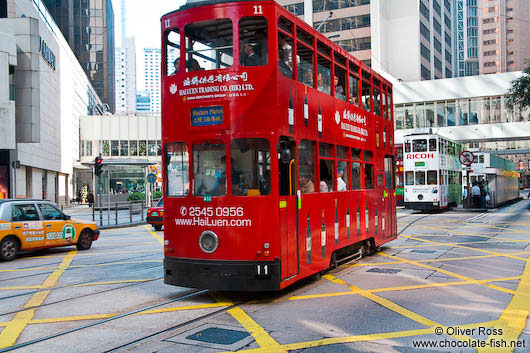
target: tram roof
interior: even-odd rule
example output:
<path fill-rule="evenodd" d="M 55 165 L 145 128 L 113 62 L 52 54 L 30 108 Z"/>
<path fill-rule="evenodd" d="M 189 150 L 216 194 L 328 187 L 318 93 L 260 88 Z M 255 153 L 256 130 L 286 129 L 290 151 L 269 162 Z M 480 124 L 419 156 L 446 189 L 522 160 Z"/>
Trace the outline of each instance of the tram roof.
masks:
<path fill-rule="evenodd" d="M 366 65 L 361 61 L 325 36 L 324 34 L 317 32 L 319 35 L 319 40 L 338 51 L 342 55 L 348 58 L 353 58 L 357 65 L 359 65 L 363 70 L 372 74 L 376 78 L 382 81 L 391 88 L 394 84 L 379 72 L 375 71 L 370 67 Z M 162 17 L 184 10 L 202 6 L 230 3 L 247 2 L 257 2 L 257 0 L 188 0 L 186 4 L 175 10 L 162 15 Z M 292 22 L 297 22 L 297 25 L 304 26 L 306 31 L 311 32 L 316 30 L 306 22 L 302 20 L 287 10 L 283 8 L 280 4 L 273 0 L 262 0 L 261 2 L 272 3 L 279 8 L 283 9 L 285 12 L 285 16 L 289 18 Z"/>

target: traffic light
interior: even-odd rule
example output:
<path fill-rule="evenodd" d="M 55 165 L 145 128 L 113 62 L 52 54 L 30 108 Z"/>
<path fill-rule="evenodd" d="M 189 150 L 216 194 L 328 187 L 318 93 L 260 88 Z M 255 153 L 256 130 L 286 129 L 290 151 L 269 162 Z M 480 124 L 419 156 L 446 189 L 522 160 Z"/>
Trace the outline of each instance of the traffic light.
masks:
<path fill-rule="evenodd" d="M 96 176 L 100 176 L 102 173 L 102 167 L 103 159 L 100 157 L 95 157 L 94 172 Z"/>

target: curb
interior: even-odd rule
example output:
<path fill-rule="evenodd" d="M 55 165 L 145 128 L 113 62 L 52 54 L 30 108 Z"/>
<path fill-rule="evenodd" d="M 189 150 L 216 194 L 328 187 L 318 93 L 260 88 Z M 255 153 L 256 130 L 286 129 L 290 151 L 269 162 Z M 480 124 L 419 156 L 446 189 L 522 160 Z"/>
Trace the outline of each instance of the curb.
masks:
<path fill-rule="evenodd" d="M 143 222 L 136 222 L 123 224 L 107 225 L 102 226 L 98 226 L 98 229 L 101 230 L 115 229 L 131 227 L 148 224 L 147 223 L 146 221 L 141 221 Z"/>

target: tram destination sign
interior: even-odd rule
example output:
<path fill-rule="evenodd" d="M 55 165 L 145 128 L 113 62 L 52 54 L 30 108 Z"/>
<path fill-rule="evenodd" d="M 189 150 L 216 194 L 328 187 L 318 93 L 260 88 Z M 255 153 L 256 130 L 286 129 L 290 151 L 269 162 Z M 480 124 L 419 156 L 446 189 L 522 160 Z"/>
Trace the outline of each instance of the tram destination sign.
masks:
<path fill-rule="evenodd" d="M 474 159 L 474 155 L 472 152 L 468 151 L 462 151 L 459 156 L 459 161 L 463 164 L 467 166 L 469 166 L 473 163 Z"/>
<path fill-rule="evenodd" d="M 214 106 L 210 107 L 191 108 L 191 126 L 203 126 L 218 125 L 223 123 L 223 106 Z"/>

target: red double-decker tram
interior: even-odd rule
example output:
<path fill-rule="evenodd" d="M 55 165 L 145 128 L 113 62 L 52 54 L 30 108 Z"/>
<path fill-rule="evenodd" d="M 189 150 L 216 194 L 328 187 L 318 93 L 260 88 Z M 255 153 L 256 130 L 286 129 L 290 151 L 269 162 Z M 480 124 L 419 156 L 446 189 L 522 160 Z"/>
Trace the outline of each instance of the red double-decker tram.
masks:
<path fill-rule="evenodd" d="M 165 284 L 221 290 L 279 290 L 301 279 L 324 270 L 342 260 L 362 255 L 396 238 L 393 136 L 392 88 L 389 82 L 273 1 L 220 2 L 216 1 L 187 5 L 162 17 L 163 46 L 162 123 L 164 182 Z"/>

